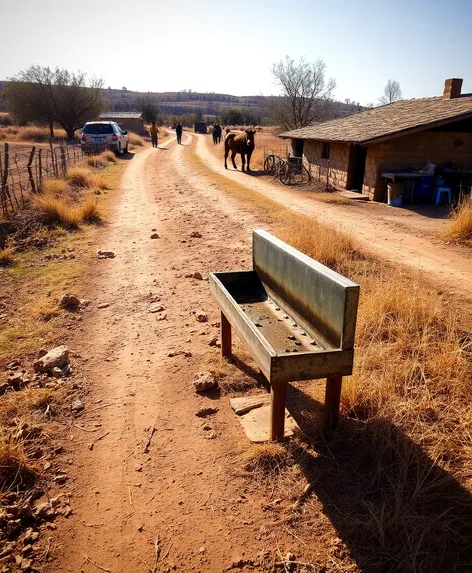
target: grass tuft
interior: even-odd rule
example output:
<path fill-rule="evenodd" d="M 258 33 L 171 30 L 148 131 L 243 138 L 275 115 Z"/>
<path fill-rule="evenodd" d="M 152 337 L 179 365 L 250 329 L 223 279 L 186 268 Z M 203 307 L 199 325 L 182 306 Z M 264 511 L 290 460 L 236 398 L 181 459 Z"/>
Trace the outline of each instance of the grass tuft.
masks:
<path fill-rule="evenodd" d="M 128 132 L 128 136 L 129 142 L 132 145 L 137 147 L 141 147 L 145 145 L 144 139 L 140 136 L 132 132 Z"/>
<path fill-rule="evenodd" d="M 280 444 L 274 443 L 266 443 L 253 445 L 245 451 L 239 456 L 239 460 L 243 468 L 248 471 L 266 474 L 283 469 L 287 464 L 289 459 L 289 455 L 285 447 Z"/>
<path fill-rule="evenodd" d="M 22 443 L 16 443 L 12 438 L 8 441 L 4 441 L 0 442 L 0 492 L 8 492 L 14 488 L 21 490 L 31 486 L 38 474 L 36 466 L 30 462 L 24 448 Z"/>
<path fill-rule="evenodd" d="M 51 178 L 44 180 L 42 186 L 42 190 L 44 194 L 50 195 L 58 197 L 65 197 L 68 193 L 69 189 L 67 183 L 62 179 Z"/>
<path fill-rule="evenodd" d="M 14 257 L 14 249 L 9 247 L 5 247 L 7 248 L 0 249 L 0 267 L 4 267 L 13 265 L 15 260 Z"/>
<path fill-rule="evenodd" d="M 88 197 L 78 208 L 80 213 L 80 219 L 85 222 L 90 223 L 98 223 L 101 219 L 101 213 L 96 199 L 92 197 Z"/>
<path fill-rule="evenodd" d="M 76 206 L 72 205 L 70 202 L 63 198 L 58 197 L 51 194 L 43 194 L 43 195 L 35 197 L 33 204 L 34 208 L 42 214 L 45 224 L 50 225 L 60 225 L 72 229 L 77 228 L 81 220 L 81 215 Z"/>
<path fill-rule="evenodd" d="M 67 181 L 79 188 L 87 188 L 93 186 L 93 180 L 92 173 L 87 168 L 76 166 L 67 169 L 66 177 Z"/>
<path fill-rule="evenodd" d="M 472 195 L 468 195 L 463 198 L 452 212 L 448 221 L 444 229 L 441 234 L 442 239 L 466 244 L 472 247 Z"/>

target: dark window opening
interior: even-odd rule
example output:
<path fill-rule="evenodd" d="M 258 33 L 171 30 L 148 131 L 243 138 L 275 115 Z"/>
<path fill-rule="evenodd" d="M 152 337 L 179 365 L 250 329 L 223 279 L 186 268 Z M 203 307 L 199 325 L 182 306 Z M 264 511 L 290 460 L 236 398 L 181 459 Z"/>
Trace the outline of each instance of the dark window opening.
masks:
<path fill-rule="evenodd" d="M 322 159 L 329 159 L 330 155 L 330 143 L 326 142 L 324 142 L 321 156 Z"/>

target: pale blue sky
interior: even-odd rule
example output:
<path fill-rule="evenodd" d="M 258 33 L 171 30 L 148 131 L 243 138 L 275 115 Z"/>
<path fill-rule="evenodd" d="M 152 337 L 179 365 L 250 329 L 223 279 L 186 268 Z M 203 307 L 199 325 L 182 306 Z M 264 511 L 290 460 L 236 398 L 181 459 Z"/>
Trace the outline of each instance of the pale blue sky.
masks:
<path fill-rule="evenodd" d="M 337 80 L 336 99 L 350 98 L 364 103 L 377 101 L 388 78 L 399 79 L 405 98 L 442 94 L 444 79 L 451 77 L 464 77 L 463 91 L 472 91 L 471 46 L 472 0 L 298 0 L 144 0 L 0 0 L 0 80 L 10 76 L 34 63 L 86 71 L 90 74 L 103 77 L 106 85 L 144 91 L 172 91 L 191 88 L 196 91 L 213 91 L 240 95 L 277 93 L 270 71 L 271 64 L 287 54 L 296 59 L 304 56 L 311 61 L 321 57 L 326 62 L 328 74 Z"/>

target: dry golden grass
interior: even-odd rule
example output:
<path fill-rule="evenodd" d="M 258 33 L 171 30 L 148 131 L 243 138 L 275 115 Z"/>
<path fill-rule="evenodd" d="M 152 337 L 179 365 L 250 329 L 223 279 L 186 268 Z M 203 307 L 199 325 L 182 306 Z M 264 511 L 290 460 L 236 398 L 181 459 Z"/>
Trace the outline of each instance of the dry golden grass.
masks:
<path fill-rule="evenodd" d="M 264 474 L 281 470 L 287 463 L 289 459 L 289 455 L 286 448 L 280 444 L 273 443 L 260 444 L 252 445 L 246 450 L 241 453 L 239 457 L 239 461 L 243 468 L 248 471 Z"/>
<path fill-rule="evenodd" d="M 55 196 L 60 198 L 64 197 L 68 194 L 69 190 L 68 186 L 65 180 L 61 179 L 52 178 L 50 179 L 44 179 L 42 187 L 42 192 L 47 195 Z"/>
<path fill-rule="evenodd" d="M 35 197 L 33 201 L 33 207 L 42 214 L 46 225 L 61 225 L 70 228 L 77 228 L 81 220 L 80 213 L 75 205 L 70 202 L 67 198 L 63 198 L 50 194 L 42 194 L 42 195 Z"/>
<path fill-rule="evenodd" d="M 11 439 L 7 441 L 0 441 L 0 492 L 6 492 L 15 489 L 23 490 L 25 487 L 29 487 L 38 475 L 38 470 L 36 465 L 32 463 L 25 451 L 23 444 Z"/>
<path fill-rule="evenodd" d="M 128 136 L 129 144 L 136 147 L 141 147 L 145 145 L 145 143 L 144 139 L 140 136 L 133 132 L 128 132 Z"/>
<path fill-rule="evenodd" d="M 116 163 L 117 161 L 116 155 L 110 150 L 106 150 L 99 155 L 108 162 L 111 163 Z"/>
<path fill-rule="evenodd" d="M 84 188 L 91 187 L 93 184 L 93 179 L 91 171 L 88 168 L 77 166 L 67 168 L 66 176 L 66 180 L 71 184 L 77 186 L 75 187 Z"/>
<path fill-rule="evenodd" d="M 102 190 L 109 189 L 110 187 L 107 176 L 105 174 L 99 173 L 94 173 L 91 177 L 89 182 L 91 187 L 95 187 Z"/>
<path fill-rule="evenodd" d="M 472 195 L 467 195 L 462 199 L 451 213 L 450 217 L 444 229 L 441 234 L 441 238 L 447 241 L 452 241 L 472 246 Z"/>
<path fill-rule="evenodd" d="M 81 220 L 88 223 L 98 223 L 101 219 L 101 212 L 99 208 L 97 200 L 92 197 L 88 197 L 79 207 Z"/>
<path fill-rule="evenodd" d="M 11 266 L 14 262 L 14 256 L 15 252 L 13 248 L 9 247 L 5 247 L 7 248 L 0 249 L 0 267 Z"/>

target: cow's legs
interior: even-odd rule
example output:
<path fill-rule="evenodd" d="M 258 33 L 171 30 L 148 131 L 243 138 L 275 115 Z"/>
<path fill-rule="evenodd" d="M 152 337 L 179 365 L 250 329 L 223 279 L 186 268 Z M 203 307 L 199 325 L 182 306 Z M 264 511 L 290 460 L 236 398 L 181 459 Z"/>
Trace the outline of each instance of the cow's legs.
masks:
<path fill-rule="evenodd" d="M 234 169 L 237 169 L 237 164 L 236 166 L 235 160 L 236 152 L 232 152 L 231 157 L 231 158 L 233 165 Z"/>

